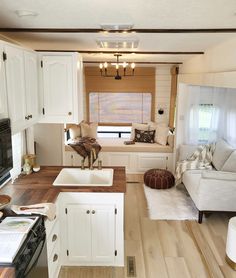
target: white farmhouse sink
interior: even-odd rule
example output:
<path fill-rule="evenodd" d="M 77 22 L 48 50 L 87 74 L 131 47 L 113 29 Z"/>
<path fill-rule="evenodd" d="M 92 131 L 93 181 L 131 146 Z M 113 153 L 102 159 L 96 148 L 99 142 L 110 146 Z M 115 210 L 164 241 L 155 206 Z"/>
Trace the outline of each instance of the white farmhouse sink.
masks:
<path fill-rule="evenodd" d="M 63 168 L 60 172 L 55 180 L 54 179 L 53 185 L 56 186 L 95 186 L 112 186 L 113 182 L 113 169 L 108 169 L 96 170 L 98 169 L 90 170 L 88 169 L 82 170 L 79 168 Z"/>

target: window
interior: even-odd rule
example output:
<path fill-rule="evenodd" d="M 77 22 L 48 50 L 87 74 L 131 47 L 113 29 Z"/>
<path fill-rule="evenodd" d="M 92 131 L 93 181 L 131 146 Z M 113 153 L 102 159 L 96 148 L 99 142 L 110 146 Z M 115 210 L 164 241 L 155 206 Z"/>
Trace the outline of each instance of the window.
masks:
<path fill-rule="evenodd" d="M 190 128 L 194 129 L 195 128 L 197 124 L 198 131 L 196 135 L 197 135 L 197 139 L 198 143 L 204 144 L 210 141 L 210 142 L 215 141 L 217 137 L 217 133 L 219 118 L 219 109 L 215 106 L 212 104 L 198 104 L 200 105 L 193 106 L 190 112 Z"/>
<path fill-rule="evenodd" d="M 125 125 L 135 122 L 141 123 L 145 123 L 151 120 L 152 98 L 152 93 L 140 93 L 118 92 L 120 93 L 112 92 L 91 92 L 89 95 L 89 122 L 97 122 L 103 125 L 110 125 L 114 124 Z"/>
<path fill-rule="evenodd" d="M 131 130 L 131 126 L 98 126 L 97 134 L 98 138 L 125 138 L 129 139 L 130 138 Z"/>

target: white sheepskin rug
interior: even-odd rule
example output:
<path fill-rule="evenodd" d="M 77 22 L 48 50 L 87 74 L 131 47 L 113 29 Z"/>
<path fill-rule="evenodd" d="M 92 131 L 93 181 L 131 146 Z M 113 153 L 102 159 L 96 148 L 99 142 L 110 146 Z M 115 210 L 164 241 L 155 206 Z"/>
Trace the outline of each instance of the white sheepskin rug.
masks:
<path fill-rule="evenodd" d="M 177 187 L 173 187 L 169 189 L 152 189 L 144 185 L 143 185 L 146 198 L 148 206 L 149 218 L 153 220 L 197 220 L 198 215 L 198 211 L 195 206 L 191 198 L 188 194 L 184 186 L 182 184 Z"/>

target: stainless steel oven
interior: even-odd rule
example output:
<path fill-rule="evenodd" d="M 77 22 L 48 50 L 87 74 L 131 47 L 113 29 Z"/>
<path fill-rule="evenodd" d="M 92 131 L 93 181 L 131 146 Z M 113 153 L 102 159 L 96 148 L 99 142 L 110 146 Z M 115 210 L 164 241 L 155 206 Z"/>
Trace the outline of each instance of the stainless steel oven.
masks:
<path fill-rule="evenodd" d="M 4 263 L 0 262 L 0 267 L 9 267 L 14 268 L 15 272 L 15 278 L 47 278 L 48 276 L 47 258 L 46 241 L 46 234 L 43 216 L 37 214 L 36 222 L 32 228 L 28 233 L 25 239 L 16 255 L 12 263 Z M 33 218 L 36 216 L 29 216 Z M 22 217 L 21 215 L 17 217 Z"/>
<path fill-rule="evenodd" d="M 47 253 L 47 249 L 46 238 L 39 243 L 39 244 L 36 251 L 31 259 L 31 262 L 25 272 L 25 277 L 28 278 L 48 278 L 48 272 Z"/>
<path fill-rule="evenodd" d="M 13 166 L 12 149 L 11 129 L 10 123 L 10 119 L 0 119 L 0 187 L 8 178 L 9 180 L 10 175 L 9 171 L 11 170 Z"/>

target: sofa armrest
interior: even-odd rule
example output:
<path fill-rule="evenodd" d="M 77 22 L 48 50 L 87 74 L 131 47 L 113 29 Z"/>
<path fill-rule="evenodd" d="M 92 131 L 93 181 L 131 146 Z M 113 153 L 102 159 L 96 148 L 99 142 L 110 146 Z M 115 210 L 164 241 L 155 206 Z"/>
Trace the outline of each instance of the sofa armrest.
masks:
<path fill-rule="evenodd" d="M 235 181 L 236 183 L 236 173 L 232 172 L 215 171 L 202 171 L 202 177 L 200 178 L 205 179 L 209 179 L 220 180 L 231 181 Z"/>

